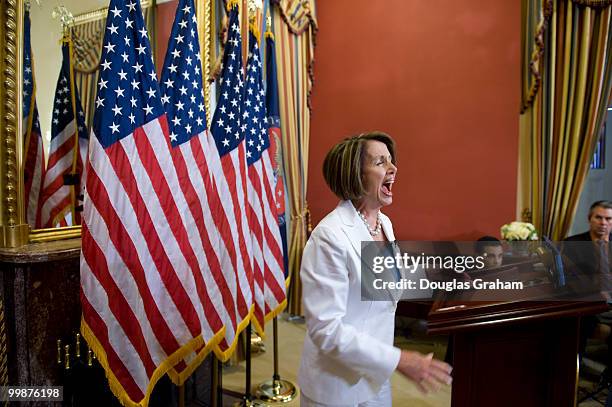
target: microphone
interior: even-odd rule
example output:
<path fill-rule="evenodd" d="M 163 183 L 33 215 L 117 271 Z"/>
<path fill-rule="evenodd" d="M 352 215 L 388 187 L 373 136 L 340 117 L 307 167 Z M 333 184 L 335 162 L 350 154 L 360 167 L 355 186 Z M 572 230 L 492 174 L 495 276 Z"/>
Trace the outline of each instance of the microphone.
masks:
<path fill-rule="evenodd" d="M 565 277 L 564 268 L 560 251 L 556 246 L 547 236 L 542 236 L 542 242 L 545 248 L 549 250 L 552 254 L 552 275 L 554 282 L 557 287 L 562 287 L 566 284 Z"/>

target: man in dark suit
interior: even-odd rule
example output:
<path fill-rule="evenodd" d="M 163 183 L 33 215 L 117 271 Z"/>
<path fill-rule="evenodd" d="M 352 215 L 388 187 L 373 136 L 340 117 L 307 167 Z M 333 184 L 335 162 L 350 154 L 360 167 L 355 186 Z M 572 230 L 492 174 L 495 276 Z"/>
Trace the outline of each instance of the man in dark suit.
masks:
<path fill-rule="evenodd" d="M 588 287 L 583 287 L 590 291 L 597 291 L 597 299 L 606 299 L 611 303 L 610 291 L 612 287 L 610 283 L 610 264 L 612 264 L 612 201 L 597 201 L 591 205 L 588 216 L 589 226 L 589 231 L 568 237 L 564 240 L 563 253 L 566 258 L 570 262 L 569 266 L 576 272 L 586 276 L 585 283 Z M 586 338 L 598 338 L 608 342 L 609 352 L 607 366 L 602 377 L 603 385 L 608 385 L 612 380 L 610 369 L 612 365 L 612 338 L 611 334 L 612 313 L 609 311 L 603 314 L 583 317 L 581 321 L 581 330 L 579 350 L 582 355 L 586 347 Z M 607 400 L 606 406 L 612 406 L 612 399 Z"/>
<path fill-rule="evenodd" d="M 589 224 L 589 231 L 566 238 L 563 252 L 581 272 L 590 274 L 595 273 L 609 273 L 610 261 L 610 243 L 612 239 L 612 201 L 597 201 L 591 205 L 588 216 Z M 592 245 L 572 242 L 592 242 Z"/>

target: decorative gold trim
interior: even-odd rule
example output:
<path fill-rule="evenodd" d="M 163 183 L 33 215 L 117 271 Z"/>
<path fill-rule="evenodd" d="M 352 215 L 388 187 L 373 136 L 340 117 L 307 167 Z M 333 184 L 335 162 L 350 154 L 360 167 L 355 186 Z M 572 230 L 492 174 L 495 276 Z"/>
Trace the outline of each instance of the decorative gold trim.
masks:
<path fill-rule="evenodd" d="M 534 38 L 535 46 L 531 56 L 529 67 L 530 74 L 533 78 L 533 82 L 531 85 L 526 98 L 522 103 L 520 110 L 520 114 L 522 114 L 533 105 L 534 100 L 538 93 L 541 85 L 542 75 L 540 71 L 545 44 L 544 43 L 544 36 L 548 27 L 549 21 L 553 13 L 553 4 L 552 0 L 544 0 L 542 4 L 542 19 L 538 24 Z"/>
<path fill-rule="evenodd" d="M 4 387 L 8 385 L 8 354 L 6 333 L 6 329 L 4 309 L 4 304 L 2 298 L 0 298 L 0 386 Z M 4 406 L 8 406 L 8 400 L 3 403 Z"/>
<path fill-rule="evenodd" d="M 1 108 L 0 121 L 0 127 L 3 133 L 0 145 L 0 160 L 4 163 L 0 167 L 0 247 L 15 247 L 27 243 L 28 226 L 25 222 L 23 194 L 23 184 L 22 157 L 23 151 L 21 132 L 23 128 L 20 103 L 22 91 L 22 60 L 21 33 L 23 29 L 23 1 L 8 0 L 1 3 L 0 18 L 0 33 L 4 40 L 3 57 L 0 64 L 0 76 L 2 84 L 0 91 Z"/>
<path fill-rule="evenodd" d="M 205 73 L 203 76 L 203 86 L 205 86 L 205 101 L 207 122 L 209 128 L 212 120 L 212 113 L 210 107 L 210 88 L 208 80 L 211 69 L 211 52 L 213 31 L 212 30 L 213 25 L 211 23 L 213 17 L 212 12 L 211 1 L 205 1 L 205 24 L 204 31 L 205 29 L 204 44 L 201 44 L 205 50 L 204 58 L 205 62 Z"/>
<path fill-rule="evenodd" d="M 30 243 L 35 243 L 53 241 L 62 239 L 77 238 L 81 236 L 81 225 L 77 226 L 73 226 L 69 227 L 57 228 L 37 229 L 30 232 L 29 239 Z"/>
<path fill-rule="evenodd" d="M 595 8 L 604 8 L 609 6 L 612 5 L 612 0 L 571 0 L 572 2 L 578 5 L 590 7 Z"/>
<path fill-rule="evenodd" d="M 200 46 L 200 50 L 203 76 L 202 74 L 202 84 L 204 88 L 204 100 L 207 124 L 210 126 L 210 121 L 213 119 L 209 108 L 210 106 L 210 88 L 208 80 L 211 69 L 210 63 L 211 59 L 211 54 L 210 50 L 211 46 L 211 0 L 205 0 L 203 3 L 204 7 L 200 7 L 201 2 L 196 5 L 196 14 L 199 37 L 201 41 Z"/>
<path fill-rule="evenodd" d="M 4 83 L 6 87 L 5 112 L 6 116 L 4 145 L 5 149 L 5 177 L 4 194 L 6 221 L 5 226 L 13 227 L 18 224 L 18 202 L 15 185 L 19 171 L 17 164 L 17 135 L 22 127 L 20 111 L 18 107 L 22 91 L 22 70 L 23 52 L 18 43 L 19 33 L 23 31 L 23 12 L 19 4 L 15 0 L 7 1 L 5 33 L 6 53 L 4 61 L 5 65 L 5 78 Z"/>
<path fill-rule="evenodd" d="M 304 23 L 299 26 L 292 20 L 295 16 L 291 13 L 296 10 L 288 10 L 286 9 L 288 5 L 296 6 L 298 3 L 289 3 L 288 1 L 278 0 L 272 0 L 270 5 L 272 8 L 272 4 L 276 4 L 283 20 L 292 33 L 298 36 L 302 34 L 312 26 L 313 33 L 316 34 L 318 28 L 318 24 L 312 10 L 310 3 L 311 0 L 303 0 L 301 6 L 304 10 L 303 12 L 306 19 Z"/>
<path fill-rule="evenodd" d="M 87 12 L 74 16 L 74 25 L 78 25 L 92 21 L 95 21 L 105 17 L 108 11 L 108 7 L 104 7 L 99 9 Z M 153 0 L 142 0 L 141 5 L 142 9 L 148 8 L 153 4 Z"/>

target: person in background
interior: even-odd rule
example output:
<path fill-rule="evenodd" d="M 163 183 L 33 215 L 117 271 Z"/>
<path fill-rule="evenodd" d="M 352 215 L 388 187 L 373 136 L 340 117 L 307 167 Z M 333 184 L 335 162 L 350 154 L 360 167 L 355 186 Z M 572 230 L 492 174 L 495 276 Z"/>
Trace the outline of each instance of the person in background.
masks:
<path fill-rule="evenodd" d="M 390 376 L 396 370 L 415 382 L 422 391 L 433 390 L 451 382 L 450 365 L 417 352 L 402 350 L 393 345 L 396 301 L 369 301 L 361 299 L 361 241 L 393 242 L 395 238 L 390 220 L 381 212 L 381 208 L 390 205 L 393 199 L 392 191 L 397 172 L 394 140 L 385 133 L 371 132 L 343 140 L 328 152 L 323 165 L 324 178 L 332 191 L 342 200 L 337 207 L 322 220 L 313 231 L 305 247 L 300 271 L 304 311 L 307 329 L 298 376 L 301 393 L 301 406 L 392 406 Z"/>
<path fill-rule="evenodd" d="M 476 254 L 484 257 L 484 262 L 486 270 L 487 269 L 499 267 L 503 264 L 503 249 L 502 244 L 500 240 L 494 237 L 490 236 L 483 236 L 476 241 L 475 246 L 475 250 Z"/>
<path fill-rule="evenodd" d="M 599 271 L 603 271 L 608 272 L 610 263 L 610 243 L 612 240 L 612 201 L 604 200 L 592 203 L 588 214 L 589 230 L 583 233 L 567 237 L 563 242 L 591 242 L 594 244 L 587 250 L 585 250 L 587 246 L 579 244 L 564 244 L 563 253 L 583 272 L 595 273 Z"/>
<path fill-rule="evenodd" d="M 612 236 L 612 201 L 606 200 L 593 202 L 588 213 L 589 231 L 565 238 L 563 244 L 563 254 L 570 263 L 577 271 L 594 277 L 602 295 L 601 299 L 607 299 L 610 304 L 610 291 L 609 277 L 612 252 L 611 248 Z M 581 318 L 581 326 L 579 352 L 583 355 L 586 348 L 587 338 L 593 338 L 608 342 L 608 357 L 606 363 L 607 367 L 602 375 L 602 384 L 609 386 L 610 390 L 606 404 L 607 407 L 612 407 L 612 338 L 611 334 L 612 312 L 608 311 L 598 315 L 591 315 Z M 592 245 L 585 244 L 579 242 L 592 242 Z"/>

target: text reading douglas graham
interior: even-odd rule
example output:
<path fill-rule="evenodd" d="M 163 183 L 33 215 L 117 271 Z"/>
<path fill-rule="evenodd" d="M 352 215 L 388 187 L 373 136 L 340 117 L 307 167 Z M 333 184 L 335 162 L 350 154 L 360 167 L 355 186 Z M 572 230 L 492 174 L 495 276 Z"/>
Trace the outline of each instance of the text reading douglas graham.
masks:
<path fill-rule="evenodd" d="M 379 290 L 431 290 L 443 290 L 448 291 L 473 289 L 482 290 L 523 290 L 523 282 L 517 281 L 504 281 L 497 279 L 493 281 L 485 281 L 479 278 L 469 281 L 458 280 L 454 279 L 449 281 L 434 281 L 423 278 L 416 280 L 412 280 L 403 278 L 398 281 L 386 281 L 382 279 L 375 279 L 373 282 L 374 289 Z"/>
<path fill-rule="evenodd" d="M 377 275 L 386 271 L 391 272 L 405 270 L 413 275 L 418 269 L 443 270 L 452 271 L 459 274 L 466 271 L 481 270 L 485 268 L 485 256 L 447 256 L 419 254 L 415 256 L 407 253 L 399 254 L 392 256 L 373 256 L 372 261 L 372 269 Z M 389 281 L 378 278 L 373 281 L 374 288 L 378 290 L 432 289 L 449 291 L 474 289 L 481 290 L 520 290 L 524 289 L 523 282 L 517 281 L 505 281 L 498 279 L 489 282 L 479 278 L 471 279 L 453 279 L 444 281 L 430 280 L 426 278 L 410 279 L 404 278 L 394 281 Z"/>

